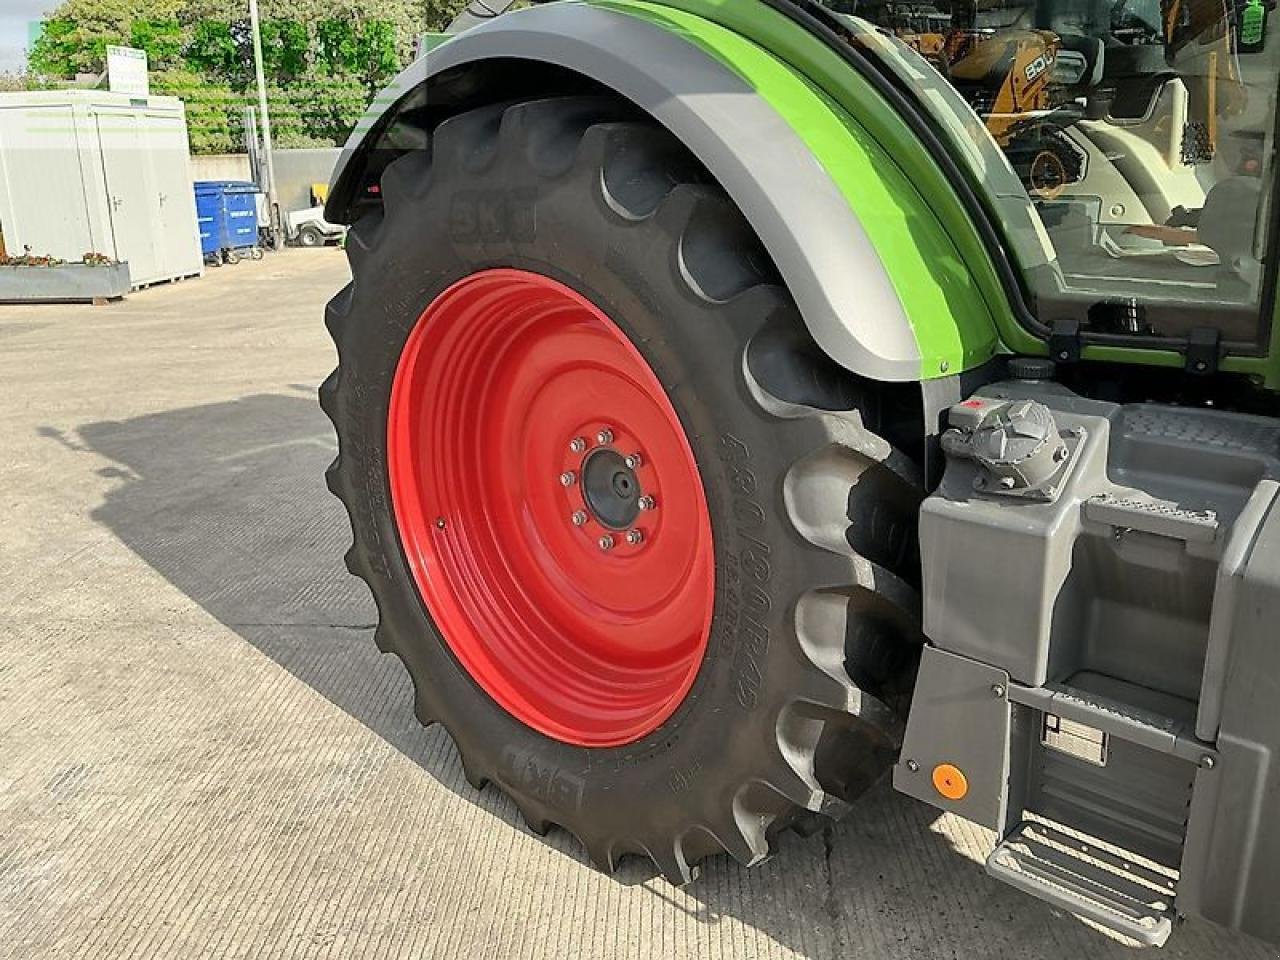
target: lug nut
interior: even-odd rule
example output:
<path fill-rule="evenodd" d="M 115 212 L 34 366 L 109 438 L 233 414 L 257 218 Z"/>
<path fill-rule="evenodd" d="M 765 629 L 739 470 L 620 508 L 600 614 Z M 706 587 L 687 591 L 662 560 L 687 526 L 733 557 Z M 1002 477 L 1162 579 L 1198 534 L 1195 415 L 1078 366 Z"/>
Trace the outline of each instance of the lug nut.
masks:
<path fill-rule="evenodd" d="M 626 540 L 628 544 L 635 546 L 641 544 L 644 539 L 643 533 L 638 529 L 630 529 L 626 535 Z"/>
<path fill-rule="evenodd" d="M 577 437 L 572 440 L 569 445 L 569 449 L 574 453 L 581 453 L 585 451 L 587 446 L 587 441 L 581 437 Z"/>
<path fill-rule="evenodd" d="M 560 482 L 562 486 L 568 487 L 573 485 L 576 479 L 575 474 L 571 471 L 566 471 L 560 475 Z"/>
<path fill-rule="evenodd" d="M 642 459 L 639 453 L 635 453 L 626 457 L 624 460 L 625 466 L 629 469 L 633 470 L 639 467 L 642 463 Z"/>
<path fill-rule="evenodd" d="M 612 443 L 614 439 L 614 434 L 612 430 L 608 428 L 603 428 L 597 435 L 597 440 L 600 445 L 606 446 Z"/>
<path fill-rule="evenodd" d="M 580 510 L 573 513 L 571 518 L 573 525 L 580 527 L 585 525 L 588 520 L 588 516 L 586 512 Z"/>
<path fill-rule="evenodd" d="M 641 511 L 651 511 L 656 509 L 656 500 L 651 496 L 646 495 L 639 498 L 637 505 Z"/>
<path fill-rule="evenodd" d="M 609 551 L 614 547 L 615 543 L 614 538 L 610 535 L 606 534 L 599 539 L 598 544 L 602 551 Z"/>

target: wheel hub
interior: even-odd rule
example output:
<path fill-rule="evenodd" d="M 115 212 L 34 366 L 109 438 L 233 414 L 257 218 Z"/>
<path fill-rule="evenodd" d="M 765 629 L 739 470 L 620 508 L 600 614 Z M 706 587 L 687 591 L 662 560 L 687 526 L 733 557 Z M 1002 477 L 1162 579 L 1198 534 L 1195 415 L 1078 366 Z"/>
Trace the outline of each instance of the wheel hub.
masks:
<path fill-rule="evenodd" d="M 640 480 L 635 471 L 627 465 L 627 459 L 613 448 L 596 448 L 586 456 L 581 473 L 583 498 L 590 516 L 599 524 L 613 530 L 628 530 L 641 513 L 639 502 L 643 494 Z"/>
<path fill-rule="evenodd" d="M 585 746 L 614 746 L 634 741 L 657 728 L 679 707 L 697 675 L 708 642 L 714 594 L 714 565 L 709 514 L 697 466 L 681 423 L 661 383 L 626 335 L 600 309 L 570 288 L 543 276 L 516 270 L 495 270 L 473 275 L 450 288 L 428 307 L 405 345 L 393 385 L 388 430 L 388 468 L 397 527 L 419 592 L 443 638 L 472 679 L 513 716 L 550 737 Z"/>

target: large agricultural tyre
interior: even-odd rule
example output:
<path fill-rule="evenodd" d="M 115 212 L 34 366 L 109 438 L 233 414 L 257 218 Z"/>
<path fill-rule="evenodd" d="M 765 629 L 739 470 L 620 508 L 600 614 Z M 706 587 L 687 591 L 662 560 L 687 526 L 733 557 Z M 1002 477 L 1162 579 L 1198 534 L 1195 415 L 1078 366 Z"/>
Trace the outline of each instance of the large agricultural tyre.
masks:
<path fill-rule="evenodd" d="M 431 147 L 396 159 L 381 178 L 382 209 L 354 224 L 347 247 L 354 278 L 327 310 L 340 364 L 320 390 L 341 446 L 327 480 L 349 511 L 354 537 L 347 567 L 369 584 L 380 614 L 376 643 L 402 659 L 414 682 L 417 716 L 449 730 L 473 786 L 494 783 L 512 797 L 532 830 L 562 825 L 608 870 L 627 854 L 646 855 L 675 883 L 688 881 L 699 859 L 726 850 L 744 864 L 762 860 L 777 829 L 841 811 L 890 766 L 899 746 L 901 701 L 919 645 L 915 518 L 920 496 L 916 463 L 876 433 L 895 416 L 882 390 L 854 379 L 816 350 L 745 219 L 682 146 L 656 124 L 609 98 L 571 97 L 490 106 L 449 118 L 433 133 Z"/>

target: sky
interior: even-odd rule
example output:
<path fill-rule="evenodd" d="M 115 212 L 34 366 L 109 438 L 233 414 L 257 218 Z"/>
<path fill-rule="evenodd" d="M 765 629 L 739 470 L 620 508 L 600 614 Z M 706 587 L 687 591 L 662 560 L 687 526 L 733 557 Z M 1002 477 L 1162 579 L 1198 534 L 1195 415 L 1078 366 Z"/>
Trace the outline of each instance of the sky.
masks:
<path fill-rule="evenodd" d="M 41 19 L 46 10 L 56 5 L 57 0 L 0 0 L 0 71 L 9 71 L 21 69 L 25 63 L 25 50 L 29 43 L 30 24 Z"/>

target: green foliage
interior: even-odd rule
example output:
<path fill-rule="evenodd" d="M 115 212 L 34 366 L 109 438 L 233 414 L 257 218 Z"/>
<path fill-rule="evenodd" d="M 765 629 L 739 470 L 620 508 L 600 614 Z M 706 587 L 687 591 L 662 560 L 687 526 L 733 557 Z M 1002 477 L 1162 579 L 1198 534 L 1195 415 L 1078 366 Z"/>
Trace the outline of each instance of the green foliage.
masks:
<path fill-rule="evenodd" d="M 241 50 L 229 21 L 203 20 L 194 25 L 185 56 L 187 68 L 214 82 L 243 84 L 246 80 Z"/>
<path fill-rule="evenodd" d="M 268 95 L 276 144 L 281 147 L 301 147 L 330 146 L 343 143 L 362 115 L 368 102 L 367 88 L 359 79 L 351 75 L 333 76 L 322 73 L 310 73 L 301 82 L 285 87 L 270 87 Z"/>
<path fill-rule="evenodd" d="M 149 67 L 154 70 L 162 70 L 171 68 L 178 63 L 185 44 L 183 30 L 177 19 L 152 19 L 134 19 L 129 25 L 129 39 L 124 45 L 147 51 Z"/>
<path fill-rule="evenodd" d="M 399 71 L 408 59 L 400 56 L 395 25 L 387 21 L 375 20 L 360 22 L 349 19 L 328 19 L 320 22 L 316 28 L 316 66 L 332 76 L 352 75 L 360 78 L 373 93 Z"/>
<path fill-rule="evenodd" d="M 62 0 L 29 53 L 29 69 L 33 74 L 57 77 L 71 77 L 78 73 L 101 73 L 105 68 L 105 50 L 108 45 L 136 46 L 147 51 L 152 68 L 162 70 L 175 66 L 185 41 L 180 15 L 183 0 Z"/>
<path fill-rule="evenodd" d="M 264 68 L 267 75 L 279 83 L 287 83 L 301 77 L 307 69 L 312 40 L 306 27 L 294 20 L 266 20 L 261 26 Z"/>
<path fill-rule="evenodd" d="M 383 80 L 388 80 L 397 73 L 401 65 L 396 49 L 395 27 L 389 22 L 375 20 L 362 23 L 356 36 L 356 74 L 362 77 L 371 88 Z"/>
<path fill-rule="evenodd" d="M 79 28 L 75 22 L 67 19 L 57 18 L 46 22 L 39 37 L 29 52 L 28 61 L 29 70 L 36 75 L 47 75 L 59 77 L 71 76 L 78 72 L 86 72 L 81 69 L 82 60 L 76 54 L 91 52 L 81 43 Z"/>
<path fill-rule="evenodd" d="M 186 101 L 194 153 L 208 153 L 239 149 L 243 105 L 256 102 L 253 50 L 246 0 L 60 0 L 29 54 L 29 74 L 19 80 L 1 80 L 25 88 L 105 71 L 105 48 L 114 43 L 147 51 L 154 92 L 180 96 Z M 443 29 L 467 0 L 260 0 L 263 59 L 276 142 L 283 147 L 342 144 L 374 95 L 410 61 L 416 36 Z"/>
<path fill-rule="evenodd" d="M 348 20 L 326 19 L 317 24 L 315 57 L 317 65 L 322 69 L 332 74 L 342 73 L 357 60 L 354 25 Z"/>
<path fill-rule="evenodd" d="M 177 96 L 185 101 L 191 148 L 194 154 L 212 154 L 234 152 L 242 149 L 242 114 L 247 101 L 244 95 L 236 93 L 228 86 L 211 82 L 201 75 L 187 71 L 175 70 L 154 73 L 151 78 L 152 92 L 161 95 Z"/>

